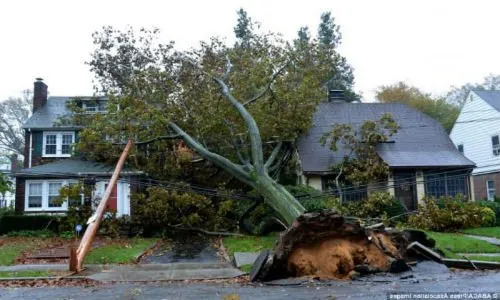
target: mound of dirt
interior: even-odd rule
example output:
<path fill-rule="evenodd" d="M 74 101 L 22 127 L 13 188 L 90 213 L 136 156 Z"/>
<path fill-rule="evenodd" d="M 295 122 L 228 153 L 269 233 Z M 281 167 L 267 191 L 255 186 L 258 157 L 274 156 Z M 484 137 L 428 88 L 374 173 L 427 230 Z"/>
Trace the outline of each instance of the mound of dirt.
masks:
<path fill-rule="evenodd" d="M 309 276 L 330 279 L 348 279 L 360 272 L 369 273 L 395 270 L 395 264 L 400 269 L 404 252 L 407 244 L 405 239 L 399 234 L 386 232 L 384 228 L 364 229 L 356 219 L 347 219 L 335 211 L 325 211 L 320 213 L 306 213 L 300 217 L 281 235 L 273 256 L 264 266 L 260 280 L 270 280 L 291 277 Z"/>

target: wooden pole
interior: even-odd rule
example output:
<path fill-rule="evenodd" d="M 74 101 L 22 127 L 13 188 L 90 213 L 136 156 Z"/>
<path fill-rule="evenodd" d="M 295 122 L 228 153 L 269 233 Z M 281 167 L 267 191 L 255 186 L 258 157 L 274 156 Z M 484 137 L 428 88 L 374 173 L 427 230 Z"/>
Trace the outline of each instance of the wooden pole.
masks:
<path fill-rule="evenodd" d="M 91 247 L 94 238 L 99 227 L 101 221 L 109 199 L 113 189 L 116 184 L 120 174 L 121 170 L 130 150 L 133 145 L 132 139 L 129 139 L 127 144 L 122 153 L 102 199 L 101 200 L 97 208 L 95 213 L 89 220 L 88 226 L 86 230 L 78 248 L 76 252 L 77 270 L 78 272 L 83 270 L 83 262 Z"/>

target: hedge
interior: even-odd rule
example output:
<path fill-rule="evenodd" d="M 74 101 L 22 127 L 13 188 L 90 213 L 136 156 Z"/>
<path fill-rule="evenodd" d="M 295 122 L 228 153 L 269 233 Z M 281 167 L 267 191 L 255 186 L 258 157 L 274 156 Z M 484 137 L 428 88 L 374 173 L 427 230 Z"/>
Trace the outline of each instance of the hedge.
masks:
<path fill-rule="evenodd" d="M 0 235 L 8 233 L 13 231 L 34 230 L 49 230 L 59 234 L 59 227 L 65 216 L 36 215 L 5 215 L 0 218 Z"/>

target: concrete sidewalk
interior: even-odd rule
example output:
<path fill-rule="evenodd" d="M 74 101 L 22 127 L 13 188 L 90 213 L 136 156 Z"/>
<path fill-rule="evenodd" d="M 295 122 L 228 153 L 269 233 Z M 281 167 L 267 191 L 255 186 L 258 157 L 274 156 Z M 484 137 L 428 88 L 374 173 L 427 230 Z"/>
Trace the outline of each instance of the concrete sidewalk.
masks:
<path fill-rule="evenodd" d="M 84 278 L 106 282 L 142 282 L 167 280 L 171 281 L 180 280 L 222 279 L 228 279 L 237 277 L 246 274 L 227 263 L 170 263 L 168 264 L 149 264 L 127 265 L 85 265 L 86 269 L 82 272 L 74 275 L 80 278 Z M 31 271 L 68 271 L 68 265 L 56 264 L 48 265 L 20 265 L 0 267 L 0 271 L 6 271 L 10 272 L 30 270 Z M 43 277 L 38 278 L 43 280 Z"/>

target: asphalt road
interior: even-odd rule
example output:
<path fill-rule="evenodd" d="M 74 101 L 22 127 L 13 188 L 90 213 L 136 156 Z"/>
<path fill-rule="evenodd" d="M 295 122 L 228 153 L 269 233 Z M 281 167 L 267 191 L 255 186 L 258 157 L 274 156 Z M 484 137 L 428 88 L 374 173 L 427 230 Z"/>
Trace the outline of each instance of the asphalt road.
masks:
<path fill-rule="evenodd" d="M 54 287 L 32 288 L 6 288 L 0 289 L 0 299 L 86 299 L 119 299 L 123 300 L 132 299 L 223 299 L 227 300 L 248 299 L 387 299 L 387 293 L 394 292 L 500 292 L 500 272 L 465 272 L 461 271 L 429 277 L 411 276 L 405 279 L 398 277 L 376 276 L 359 281 L 331 281 L 297 286 L 298 281 L 286 281 L 287 286 L 244 285 L 238 284 L 210 284 L 178 282 L 174 283 L 150 284 L 115 284 L 98 287 Z"/>

